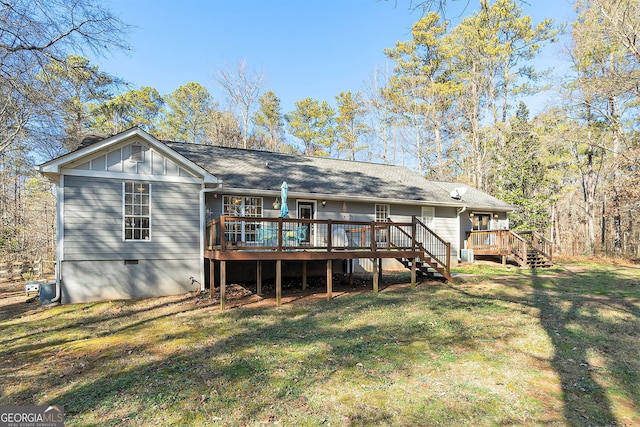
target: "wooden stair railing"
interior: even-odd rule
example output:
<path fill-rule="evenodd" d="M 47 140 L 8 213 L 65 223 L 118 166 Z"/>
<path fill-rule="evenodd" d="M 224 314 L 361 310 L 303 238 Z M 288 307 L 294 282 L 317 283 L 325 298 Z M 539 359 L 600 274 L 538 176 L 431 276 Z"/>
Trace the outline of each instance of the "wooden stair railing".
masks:
<path fill-rule="evenodd" d="M 548 239 L 539 233 L 533 230 L 532 235 L 532 247 L 538 252 L 546 258 L 549 262 L 553 262 L 553 243 Z"/>
<path fill-rule="evenodd" d="M 541 267 L 549 267 L 552 265 L 553 245 L 551 241 L 536 231 L 524 231 L 519 234 L 511 231 L 510 236 L 511 253 L 518 264 L 522 266 L 527 266 L 532 268 Z"/>
<path fill-rule="evenodd" d="M 401 228 L 396 227 L 400 235 L 404 235 L 404 240 L 411 239 L 411 246 L 420 253 L 420 259 L 416 261 L 416 269 L 423 274 L 434 278 L 435 271 L 449 281 L 452 279 L 450 271 L 450 243 L 445 241 L 414 216 L 412 220 L 412 233 L 411 235 Z M 402 264 L 409 269 L 414 260 L 403 258 L 397 258 Z M 388 220 L 392 227 L 394 227 L 392 220 Z M 390 243 L 395 246 L 393 242 Z"/>
<path fill-rule="evenodd" d="M 521 236 L 510 230 L 509 235 L 509 246 L 511 255 L 519 266 L 527 266 L 528 262 L 527 256 L 528 252 L 528 245 L 526 240 Z"/>

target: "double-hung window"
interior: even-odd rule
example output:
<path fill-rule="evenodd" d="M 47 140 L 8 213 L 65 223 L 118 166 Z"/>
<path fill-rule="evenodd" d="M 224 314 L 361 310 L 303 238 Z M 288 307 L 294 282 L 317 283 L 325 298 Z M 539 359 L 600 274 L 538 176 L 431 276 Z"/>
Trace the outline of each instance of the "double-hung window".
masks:
<path fill-rule="evenodd" d="M 136 182 L 123 182 L 123 219 L 124 241 L 146 241 L 150 240 L 151 234 L 151 217 L 150 213 L 151 205 L 151 184 Z"/>

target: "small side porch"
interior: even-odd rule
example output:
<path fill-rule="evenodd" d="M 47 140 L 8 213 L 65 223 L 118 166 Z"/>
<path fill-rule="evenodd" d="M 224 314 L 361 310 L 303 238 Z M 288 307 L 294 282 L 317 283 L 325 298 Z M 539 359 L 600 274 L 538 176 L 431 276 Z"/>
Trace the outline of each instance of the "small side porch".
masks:
<path fill-rule="evenodd" d="M 494 230 L 490 231 L 468 231 L 465 243 L 465 248 L 473 251 L 474 256 L 496 256 L 500 257 L 503 264 L 510 260 L 522 267 L 539 268 L 549 267 L 553 265 L 553 243 L 548 239 L 536 231 L 524 231 L 517 233 L 510 230 Z"/>
<path fill-rule="evenodd" d="M 282 265 L 284 261 L 302 263 L 302 285 L 304 289 L 307 280 L 307 265 L 309 261 L 326 262 L 327 299 L 332 299 L 332 282 L 334 261 L 352 262 L 365 259 L 372 262 L 373 292 L 377 292 L 382 259 L 395 259 L 411 270 L 411 283 L 414 287 L 418 276 L 440 277 L 445 280 L 451 280 L 450 266 L 451 252 L 450 243 L 444 241 L 415 217 L 409 222 L 371 222 L 282 218 L 262 218 L 222 216 L 208 223 L 206 229 L 206 241 L 204 257 L 209 260 L 210 289 L 213 295 L 216 272 L 219 276 L 221 308 L 225 306 L 225 289 L 228 263 L 240 261 L 256 261 L 256 292 L 261 293 L 263 261 L 275 262 L 275 291 L 278 306 L 282 297 Z"/>

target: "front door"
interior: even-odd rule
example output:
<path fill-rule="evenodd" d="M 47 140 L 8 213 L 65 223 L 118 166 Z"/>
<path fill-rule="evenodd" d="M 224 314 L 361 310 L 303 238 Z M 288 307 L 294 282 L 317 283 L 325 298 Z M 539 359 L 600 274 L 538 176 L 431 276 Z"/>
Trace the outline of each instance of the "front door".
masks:
<path fill-rule="evenodd" d="M 297 204 L 298 218 L 303 219 L 314 219 L 315 209 L 315 202 L 305 201 L 298 201 Z M 301 225 L 307 228 L 305 239 L 301 242 L 308 243 L 313 241 L 312 235 L 313 231 L 313 227 L 312 224 L 306 223 Z"/>

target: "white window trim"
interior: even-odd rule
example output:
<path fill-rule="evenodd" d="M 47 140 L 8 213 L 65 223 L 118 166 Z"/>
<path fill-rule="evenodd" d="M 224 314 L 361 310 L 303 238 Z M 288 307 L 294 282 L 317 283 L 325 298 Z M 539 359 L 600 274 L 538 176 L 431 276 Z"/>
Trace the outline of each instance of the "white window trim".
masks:
<path fill-rule="evenodd" d="M 222 211 L 223 215 L 238 216 L 248 219 L 245 221 L 241 221 L 240 228 L 240 241 L 247 242 L 247 235 L 252 233 L 247 233 L 246 225 L 251 222 L 251 219 L 258 219 L 264 217 L 264 197 L 260 196 L 244 195 L 226 194 L 222 196 Z M 228 198 L 234 198 L 236 197 L 241 199 L 239 215 L 231 215 L 225 212 L 226 206 L 232 205 L 224 202 Z M 259 200 L 260 212 L 260 216 L 246 216 L 247 210 L 246 199 L 249 198 Z M 235 232 L 231 233 L 225 230 L 225 233 L 238 234 Z"/>
<path fill-rule="evenodd" d="M 122 184 L 122 240 L 125 242 L 152 242 L 152 185 L 151 183 L 136 181 L 123 181 Z M 149 201 L 148 206 L 149 210 L 148 219 L 149 224 L 148 231 L 149 229 L 148 239 L 126 239 L 126 223 L 125 218 L 127 217 L 126 212 L 126 183 L 143 184 L 147 184 L 149 191 Z"/>
<path fill-rule="evenodd" d="M 390 204 L 380 204 L 376 203 L 374 207 L 374 215 L 375 221 L 382 221 L 378 217 L 378 206 L 383 207 L 386 212 L 386 217 L 383 221 L 387 221 L 386 220 L 391 217 Z"/>
<path fill-rule="evenodd" d="M 374 218 L 376 222 L 386 222 L 391 216 L 390 204 L 380 204 L 376 203 L 374 206 Z M 388 246 L 389 237 L 387 231 L 387 230 L 375 230 L 375 238 L 377 246 Z M 386 214 L 384 219 L 378 218 L 379 207 L 382 207 Z"/>

